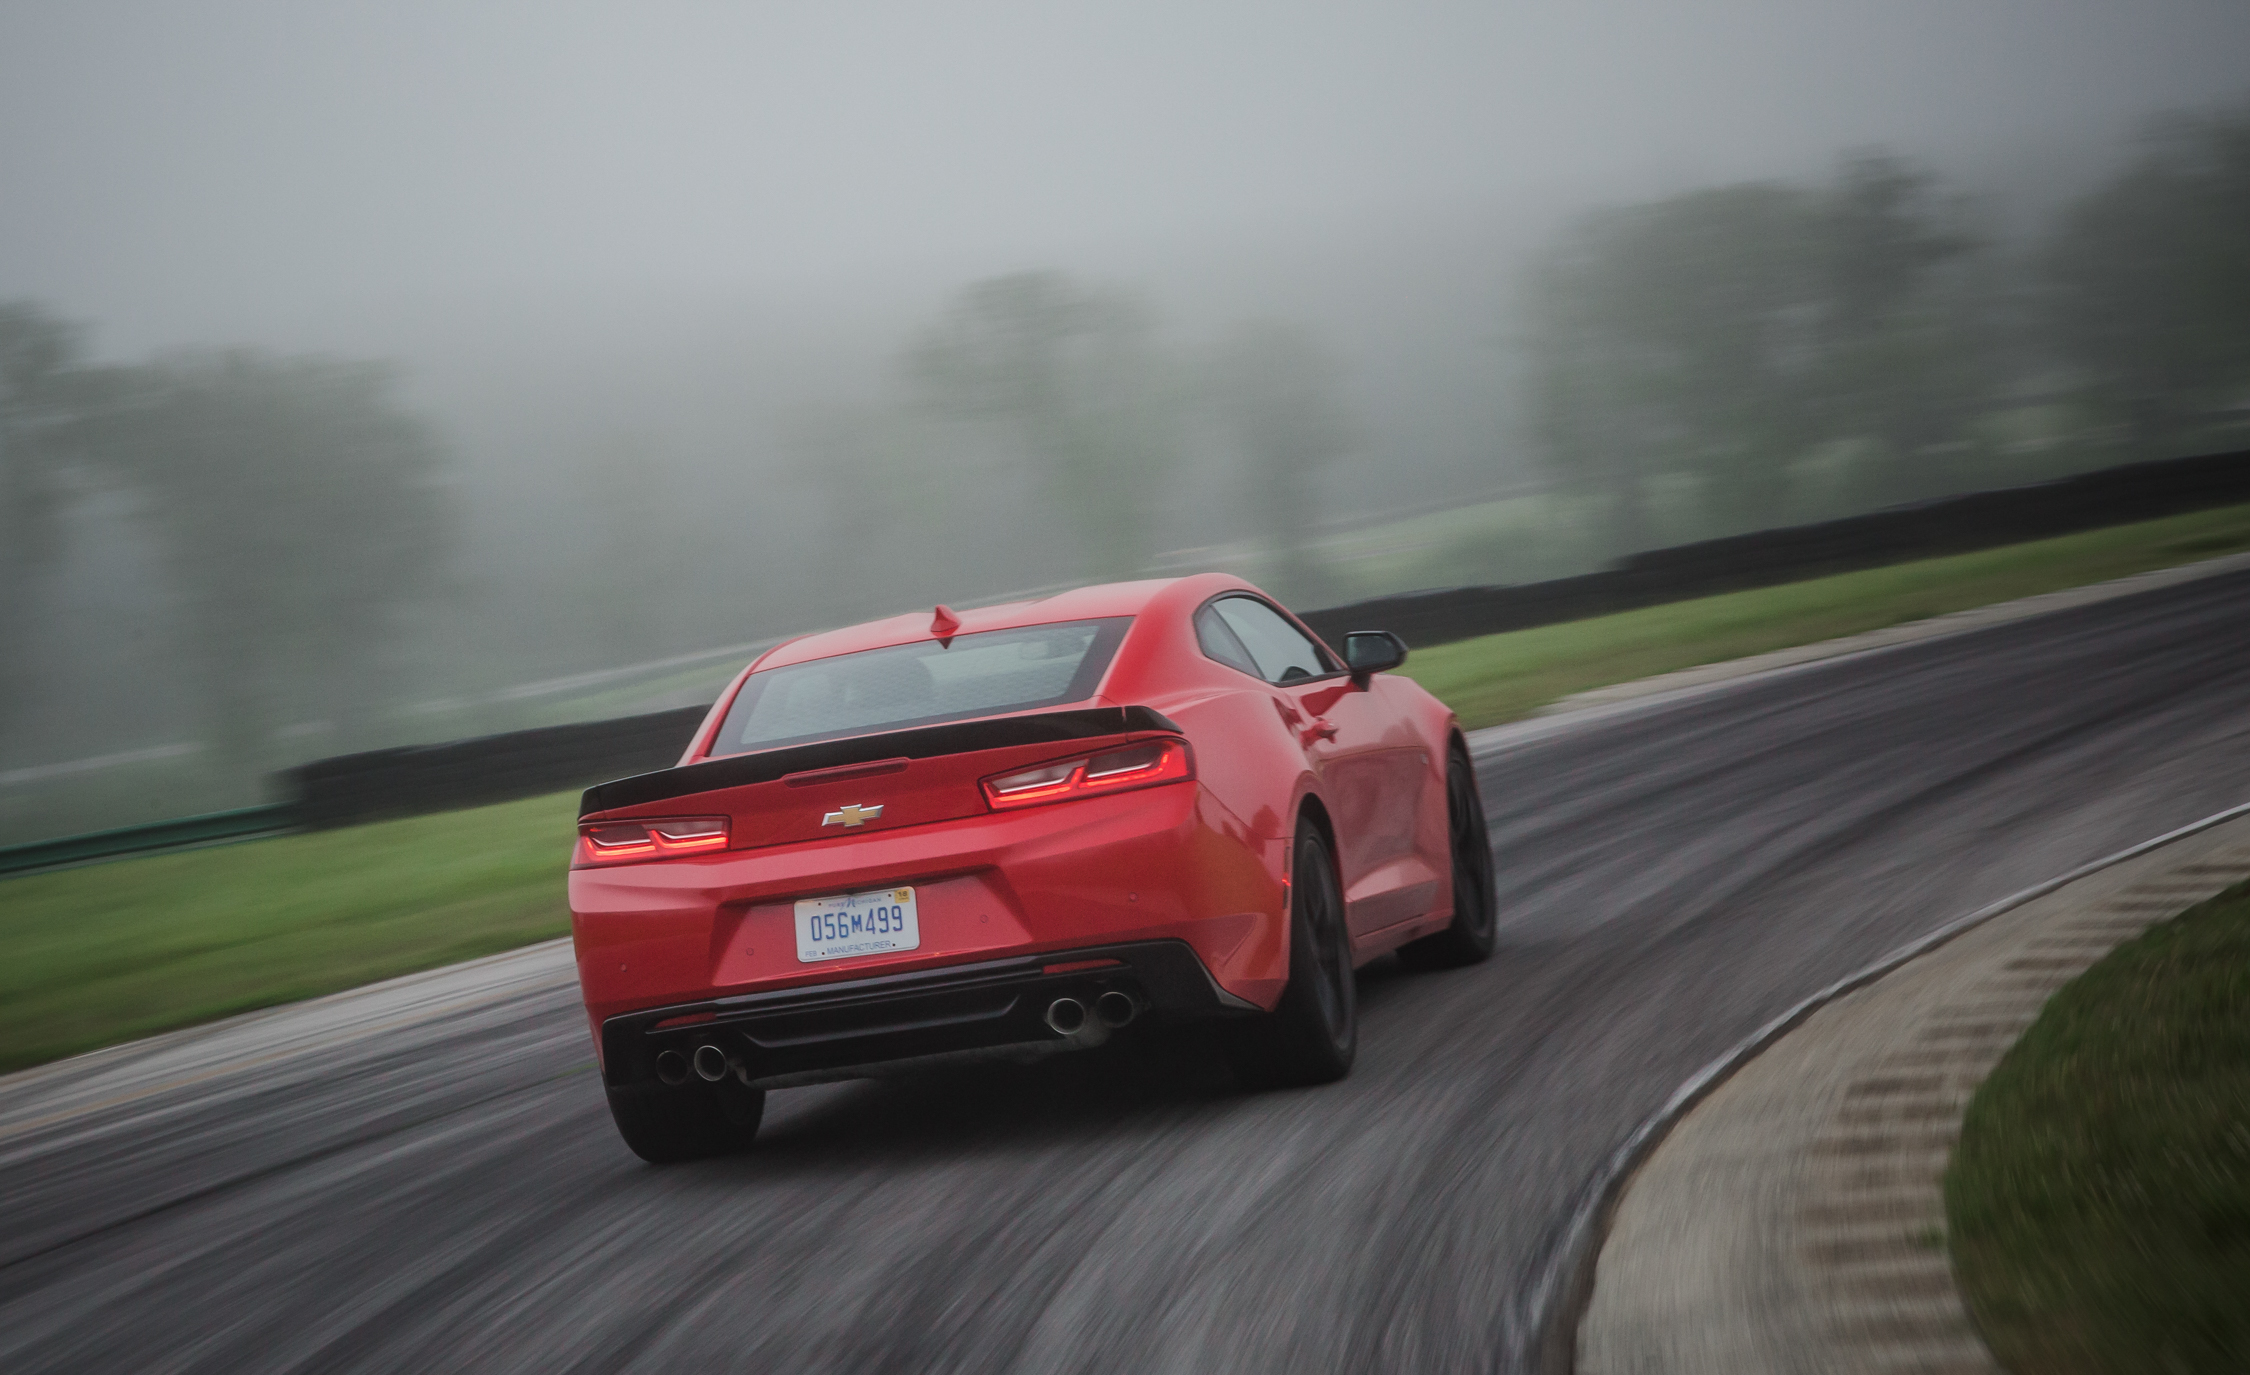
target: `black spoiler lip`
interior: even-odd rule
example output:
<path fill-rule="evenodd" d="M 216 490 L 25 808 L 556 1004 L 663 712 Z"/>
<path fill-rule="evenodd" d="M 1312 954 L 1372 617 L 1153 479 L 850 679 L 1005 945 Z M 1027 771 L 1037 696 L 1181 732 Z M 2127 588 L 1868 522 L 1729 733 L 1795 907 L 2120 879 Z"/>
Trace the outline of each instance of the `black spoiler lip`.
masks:
<path fill-rule="evenodd" d="M 605 782 L 584 791 L 579 817 L 688 795 L 770 781 L 801 771 L 902 758 L 931 758 L 1024 744 L 1063 743 L 1129 733 L 1150 731 L 1185 734 L 1177 724 L 1156 710 L 1138 705 L 1118 708 L 1091 708 L 991 718 L 852 737 L 720 758 Z"/>

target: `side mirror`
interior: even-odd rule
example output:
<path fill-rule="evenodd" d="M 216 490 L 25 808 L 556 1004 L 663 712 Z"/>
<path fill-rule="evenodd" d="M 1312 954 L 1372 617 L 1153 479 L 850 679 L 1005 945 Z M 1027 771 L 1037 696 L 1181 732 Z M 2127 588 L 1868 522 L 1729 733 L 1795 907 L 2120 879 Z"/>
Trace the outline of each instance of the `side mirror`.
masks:
<path fill-rule="evenodd" d="M 1344 658 L 1346 666 L 1355 682 L 1363 686 L 1373 674 L 1392 670 L 1403 664 L 1407 656 L 1407 646 L 1397 635 L 1383 631 L 1349 632 L 1344 639 Z"/>

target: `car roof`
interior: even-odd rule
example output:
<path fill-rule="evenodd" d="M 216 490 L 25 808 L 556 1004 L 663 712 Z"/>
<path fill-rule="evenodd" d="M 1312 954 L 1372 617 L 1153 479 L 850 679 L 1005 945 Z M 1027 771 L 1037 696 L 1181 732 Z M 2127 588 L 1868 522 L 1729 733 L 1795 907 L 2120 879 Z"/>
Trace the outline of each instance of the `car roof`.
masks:
<path fill-rule="evenodd" d="M 1176 578 L 1139 580 L 1086 586 L 1041 597 L 954 611 L 960 622 L 959 634 L 1106 617 L 1138 616 L 1160 605 L 1192 605 L 1228 589 L 1258 593 L 1250 583 L 1224 574 L 1208 573 Z M 933 638 L 934 607 L 800 637 L 772 648 L 751 667 L 757 670 Z"/>

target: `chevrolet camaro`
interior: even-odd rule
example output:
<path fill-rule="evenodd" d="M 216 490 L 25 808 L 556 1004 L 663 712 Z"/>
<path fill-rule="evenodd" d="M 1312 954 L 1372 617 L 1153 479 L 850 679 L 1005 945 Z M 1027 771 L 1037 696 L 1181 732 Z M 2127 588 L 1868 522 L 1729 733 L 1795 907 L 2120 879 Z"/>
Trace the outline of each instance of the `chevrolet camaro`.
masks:
<path fill-rule="evenodd" d="M 1325 1083 L 1349 1072 L 1358 1038 L 1354 968 L 1391 952 L 1421 968 L 1482 961 L 1494 947 L 1494 886 L 1484 814 L 1465 743 L 1451 712 L 1396 669 L 1407 647 L 1384 631 L 1349 633 L 1338 654 L 1277 603 L 1241 579 L 1216 574 L 1099 586 L 1007 605 L 906 615 L 790 640 L 762 654 L 721 694 L 675 767 L 602 784 L 585 792 L 569 887 L 578 975 L 609 1104 L 625 1144 L 651 1162 L 738 1151 L 755 1137 L 767 1089 L 853 1077 L 887 1077 L 979 1057 L 1028 1058 L 1171 1029 L 1220 1044 L 1244 1082 L 1270 1086 Z"/>

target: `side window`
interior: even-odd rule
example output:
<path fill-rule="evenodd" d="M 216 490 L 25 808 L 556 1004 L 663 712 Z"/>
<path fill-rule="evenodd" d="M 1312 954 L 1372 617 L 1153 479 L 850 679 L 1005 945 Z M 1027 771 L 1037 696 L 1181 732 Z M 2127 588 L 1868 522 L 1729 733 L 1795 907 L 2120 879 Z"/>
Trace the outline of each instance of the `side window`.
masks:
<path fill-rule="evenodd" d="M 1284 684 L 1337 671 L 1337 666 L 1306 636 L 1266 604 L 1249 597 L 1224 597 L 1210 605 L 1255 662 L 1257 675 L 1270 683 Z"/>
<path fill-rule="evenodd" d="M 1219 615 L 1216 604 L 1208 604 L 1199 610 L 1194 617 L 1194 625 L 1199 645 L 1206 656 L 1253 677 L 1264 677 L 1246 648 Z"/>

